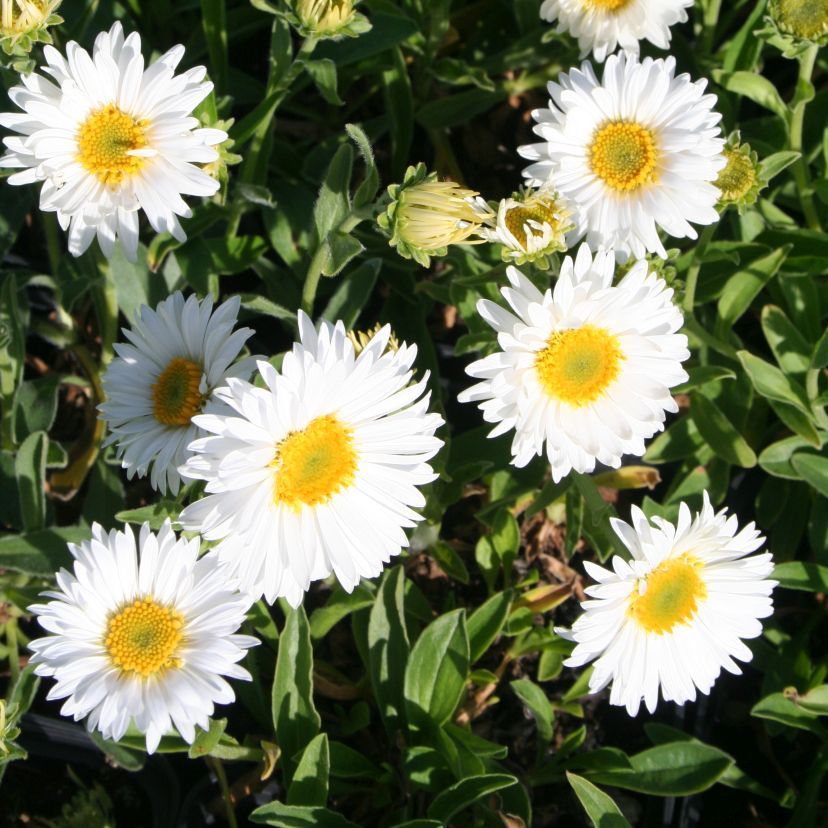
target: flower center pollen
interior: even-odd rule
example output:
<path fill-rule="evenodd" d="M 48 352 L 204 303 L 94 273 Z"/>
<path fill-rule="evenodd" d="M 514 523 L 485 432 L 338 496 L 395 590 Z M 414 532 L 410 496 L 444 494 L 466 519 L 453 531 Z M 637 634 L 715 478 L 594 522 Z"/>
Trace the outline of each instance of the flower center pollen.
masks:
<path fill-rule="evenodd" d="M 189 424 L 192 417 L 201 410 L 205 397 L 200 390 L 200 386 L 203 369 L 196 363 L 184 358 L 177 357 L 170 362 L 152 386 L 153 412 L 157 421 L 167 426 L 185 426 Z"/>
<path fill-rule="evenodd" d="M 147 160 L 142 157 L 129 154 L 133 151 L 147 147 L 145 131 L 146 122 L 136 120 L 113 104 L 109 104 L 92 112 L 79 128 L 78 139 L 79 161 L 86 170 L 93 174 L 103 183 L 110 186 L 118 185 L 139 171 Z"/>
<path fill-rule="evenodd" d="M 312 420 L 305 429 L 291 433 L 278 445 L 276 455 L 271 464 L 276 471 L 275 478 L 274 499 L 277 504 L 284 504 L 298 512 L 304 506 L 314 506 L 327 502 L 332 497 L 353 483 L 358 461 L 351 429 L 342 424 L 334 415 L 326 415 Z"/>
<path fill-rule="evenodd" d="M 583 0 L 583 5 L 586 10 L 595 9 L 606 12 L 613 13 L 619 12 L 626 8 L 633 0 Z"/>
<path fill-rule="evenodd" d="M 620 121 L 611 121 L 598 128 L 588 149 L 589 166 L 593 173 L 612 189 L 622 192 L 633 191 L 656 180 L 657 152 L 653 133 L 648 129 L 634 122 Z"/>
<path fill-rule="evenodd" d="M 799 38 L 817 40 L 823 36 L 828 30 L 828 0 L 778 0 L 770 6 L 771 14 L 777 21 L 781 29 Z"/>
<path fill-rule="evenodd" d="M 539 203 L 530 208 L 523 206 L 513 207 L 506 212 L 505 223 L 507 228 L 521 247 L 525 248 L 527 244 L 526 224 L 530 221 L 540 224 L 548 224 L 554 229 L 559 222 L 559 213 L 554 203 Z"/>
<path fill-rule="evenodd" d="M 695 614 L 699 605 L 707 596 L 706 586 L 699 574 L 702 564 L 694 555 L 686 554 L 661 563 L 646 577 L 644 592 L 633 592 L 628 613 L 645 631 L 657 634 L 670 632 L 675 626 L 689 622 Z"/>
<path fill-rule="evenodd" d="M 148 596 L 135 600 L 110 618 L 105 635 L 104 645 L 113 664 L 125 672 L 135 673 L 147 678 L 165 669 L 180 666 L 180 660 L 175 655 L 183 636 L 184 619 L 175 609 L 161 605 Z"/>
<path fill-rule="evenodd" d="M 535 367 L 541 386 L 550 397 L 575 407 L 583 406 L 593 402 L 603 395 L 618 375 L 624 358 L 618 339 L 606 329 L 588 325 L 577 328 L 553 333 L 544 349 L 540 350 L 535 357 Z"/>
<path fill-rule="evenodd" d="M 752 160 L 749 156 L 741 152 L 726 149 L 724 153 L 727 162 L 716 180 L 715 185 L 720 191 L 722 201 L 735 202 L 743 198 L 750 190 L 756 180 L 756 174 Z"/>

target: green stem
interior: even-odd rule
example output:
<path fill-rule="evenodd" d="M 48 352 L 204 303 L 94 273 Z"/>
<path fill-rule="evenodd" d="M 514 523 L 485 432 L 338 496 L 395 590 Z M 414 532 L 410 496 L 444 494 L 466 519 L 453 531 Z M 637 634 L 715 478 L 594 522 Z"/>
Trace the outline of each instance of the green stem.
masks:
<path fill-rule="evenodd" d="M 208 761 L 215 771 L 219 784 L 221 790 L 222 798 L 224 802 L 228 825 L 232 828 L 238 828 L 238 825 L 234 809 L 232 797 L 229 787 L 227 777 L 221 761 L 214 757 L 209 757 Z"/>
<path fill-rule="evenodd" d="M 20 673 L 17 620 L 15 617 L 9 617 L 6 623 L 6 641 L 9 652 L 8 656 L 10 676 L 10 684 L 14 685 L 17 681 Z"/>
<path fill-rule="evenodd" d="M 722 0 L 708 0 L 703 15 L 703 29 L 700 39 L 699 54 L 706 55 L 710 53 L 713 45 L 715 30 L 717 26 L 721 9 Z"/>
<path fill-rule="evenodd" d="M 271 68 L 271 73 L 265 93 L 265 99 L 274 97 L 266 116 L 258 126 L 252 136 L 239 177 L 241 183 L 251 183 L 259 177 L 260 155 L 267 139 L 276 112 L 286 97 L 293 83 L 302 71 L 304 61 L 308 59 L 316 47 L 318 39 L 311 34 L 303 42 L 288 70 L 279 76 L 275 64 Z M 237 235 L 239 226 L 244 209 L 244 201 L 236 200 L 230 213 L 228 234 L 231 238 Z"/>
<path fill-rule="evenodd" d="M 103 285 L 99 285 L 94 292 L 94 302 L 98 319 L 101 342 L 101 365 L 104 366 L 108 364 L 114 354 L 113 345 L 118 335 L 118 322 L 119 310 L 116 291 L 110 267 L 107 261 L 101 258 L 98 262 L 98 269 L 104 281 Z"/>
<path fill-rule="evenodd" d="M 692 261 L 688 269 L 685 285 L 685 291 L 683 303 L 683 309 L 688 313 L 692 313 L 695 301 L 695 295 L 699 274 L 701 267 L 701 260 L 718 226 L 718 222 L 705 226 L 700 235 L 699 240 L 695 248 Z"/>
<path fill-rule="evenodd" d="M 792 169 L 798 192 L 802 211 L 808 227 L 818 232 L 822 229 L 814 203 L 808 163 L 803 147 L 803 133 L 806 102 L 801 99 L 790 111 L 790 148 L 800 154 Z M 797 84 L 797 90 L 805 84 L 810 83 L 819 47 L 813 42 L 799 58 L 799 70 Z"/>

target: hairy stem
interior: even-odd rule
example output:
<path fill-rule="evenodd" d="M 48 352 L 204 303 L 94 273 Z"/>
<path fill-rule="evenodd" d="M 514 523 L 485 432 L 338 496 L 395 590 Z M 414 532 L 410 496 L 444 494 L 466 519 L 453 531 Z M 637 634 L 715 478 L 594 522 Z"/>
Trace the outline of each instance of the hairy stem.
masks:
<path fill-rule="evenodd" d="M 801 207 L 807 226 L 811 229 L 821 233 L 822 229 L 814 203 L 808 161 L 803 150 L 803 133 L 806 101 L 799 101 L 790 109 L 790 148 L 800 154 L 792 169 L 798 192 Z M 797 84 L 798 89 L 804 84 L 810 83 L 818 51 L 818 45 L 814 42 L 799 58 L 799 70 Z"/>

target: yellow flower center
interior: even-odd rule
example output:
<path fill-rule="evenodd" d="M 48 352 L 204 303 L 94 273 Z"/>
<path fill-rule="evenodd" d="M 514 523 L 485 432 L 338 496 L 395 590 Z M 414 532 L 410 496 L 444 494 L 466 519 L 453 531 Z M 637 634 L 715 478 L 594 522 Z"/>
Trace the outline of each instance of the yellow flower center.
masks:
<path fill-rule="evenodd" d="M 587 324 L 582 327 L 553 333 L 544 349 L 538 352 L 535 359 L 535 367 L 541 386 L 550 397 L 576 407 L 587 405 L 602 396 L 618 375 L 624 358 L 618 339 L 607 330 Z"/>
<path fill-rule="evenodd" d="M 185 426 L 189 424 L 192 417 L 201 410 L 205 398 L 199 389 L 203 370 L 201 366 L 185 358 L 176 357 L 170 362 L 152 386 L 153 412 L 157 421 L 167 426 Z"/>
<path fill-rule="evenodd" d="M 633 0 L 583 0 L 584 10 L 595 9 L 611 13 L 616 13 L 626 8 Z"/>
<path fill-rule="evenodd" d="M 679 557 L 667 560 L 651 571 L 645 580 L 646 587 L 644 593 L 635 592 L 632 597 L 628 613 L 645 631 L 660 634 L 669 632 L 677 625 L 689 622 L 695 614 L 699 605 L 707 596 L 707 589 L 698 572 L 703 565 L 694 555 L 686 554 Z"/>
<path fill-rule="evenodd" d="M 521 247 L 525 248 L 527 244 L 527 235 L 525 231 L 527 221 L 533 221 L 539 224 L 548 224 L 554 229 L 559 222 L 559 212 L 555 203 L 539 201 L 531 206 L 517 206 L 507 210 L 505 216 L 505 223 L 507 228 Z"/>
<path fill-rule="evenodd" d="M 351 429 L 342 424 L 333 414 L 313 419 L 305 429 L 291 433 L 278 445 L 276 455 L 271 464 L 276 471 L 274 493 L 274 499 L 277 504 L 284 504 L 299 512 L 303 506 L 314 506 L 327 502 L 331 497 L 351 485 L 354 481 L 358 460 Z"/>
<path fill-rule="evenodd" d="M 611 121 L 598 128 L 588 149 L 589 164 L 593 173 L 612 189 L 623 192 L 633 191 L 656 180 L 657 152 L 653 133 L 648 129 L 634 122 L 620 121 Z"/>
<path fill-rule="evenodd" d="M 782 29 L 797 37 L 805 39 L 818 39 L 828 31 L 828 0 L 779 0 L 771 5 L 771 13 Z"/>
<path fill-rule="evenodd" d="M 98 178 L 102 183 L 112 186 L 117 185 L 138 172 L 146 162 L 145 158 L 128 154 L 132 151 L 146 147 L 147 143 L 145 132 L 146 122 L 136 120 L 113 104 L 109 104 L 92 112 L 80 127 L 78 135 L 79 161 L 83 167 Z"/>
<path fill-rule="evenodd" d="M 104 644 L 112 663 L 124 672 L 136 673 L 146 678 L 168 668 L 180 666 L 181 662 L 175 655 L 183 636 L 184 619 L 175 609 L 161 605 L 149 597 L 137 599 L 111 617 L 107 627 Z"/>

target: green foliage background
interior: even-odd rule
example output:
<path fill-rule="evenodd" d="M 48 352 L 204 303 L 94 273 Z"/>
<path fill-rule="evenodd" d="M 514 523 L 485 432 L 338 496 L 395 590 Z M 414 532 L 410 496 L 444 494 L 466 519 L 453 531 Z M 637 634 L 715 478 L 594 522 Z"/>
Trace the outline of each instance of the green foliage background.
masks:
<path fill-rule="evenodd" d="M 828 588 L 828 468 L 826 403 L 828 222 L 826 53 L 812 46 L 785 58 L 779 36 L 763 36 L 765 2 L 697 2 L 689 22 L 672 31 L 679 69 L 710 80 L 727 133 L 736 128 L 758 153 L 770 182 L 754 207 L 729 211 L 694 244 L 683 243 L 663 270 L 684 308 L 692 352 L 689 383 L 676 390 L 682 409 L 633 468 L 551 483 L 542 459 L 519 471 L 509 466 L 508 436 L 490 442 L 475 410 L 455 403 L 470 356 L 493 348 L 493 336 L 473 309 L 480 296 L 495 298 L 504 273 L 495 247 L 455 248 L 428 271 L 398 257 L 375 227 L 376 197 L 418 160 L 494 199 L 507 195 L 521 183 L 516 147 L 530 139 L 530 109 L 545 104 L 545 83 L 579 62 L 574 43 L 538 20 L 539 0 L 366 0 L 360 7 L 373 27 L 355 39 L 315 42 L 294 33 L 276 0 L 64 2 L 56 41 L 86 44 L 116 18 L 142 33 L 145 55 L 184 42 L 187 66 L 206 62 L 217 89 L 201 112 L 209 120 L 232 118 L 233 151 L 241 156 L 217 199 L 196 206 L 185 244 L 144 232 L 137 265 L 91 252 L 74 261 L 52 216 L 37 211 L 35 189 L 0 187 L 0 396 L 3 405 L 0 480 L 0 687 L 6 700 L 0 711 L 0 821 L 13 826 L 25 814 L 44 825 L 199 825 L 216 818 L 286 826 L 624 826 L 715 824 L 808 828 L 827 819 L 824 786 L 828 760 L 825 593 Z M 335 583 L 316 584 L 299 611 L 257 604 L 247 624 L 265 642 L 245 660 L 256 679 L 191 748 L 170 737 L 148 762 L 136 735 L 118 743 L 74 741 L 81 726 L 63 722 L 26 664 L 26 642 L 38 633 L 26 609 L 69 558 L 65 543 L 86 537 L 90 523 L 160 522 L 181 504 L 160 500 L 142 480 L 127 483 L 95 420 L 101 375 L 120 332 L 142 302 L 153 305 L 177 288 L 242 298 L 242 320 L 257 330 L 250 350 L 279 358 L 293 340 L 297 308 L 365 330 L 380 320 L 420 347 L 419 369 L 430 369 L 435 405 L 447 415 L 439 479 L 427 492 L 426 522 L 411 552 L 348 596 Z M 712 695 L 682 709 L 667 704 L 634 720 L 585 693 L 589 673 L 561 669 L 570 646 L 552 628 L 573 621 L 584 584 L 581 561 L 619 553 L 607 519 L 639 502 L 648 514 L 675 518 L 681 499 L 697 508 L 704 490 L 762 529 L 777 563 L 776 609 L 742 678 L 722 676 Z M 542 286 L 555 274 L 533 272 Z"/>

